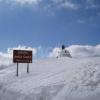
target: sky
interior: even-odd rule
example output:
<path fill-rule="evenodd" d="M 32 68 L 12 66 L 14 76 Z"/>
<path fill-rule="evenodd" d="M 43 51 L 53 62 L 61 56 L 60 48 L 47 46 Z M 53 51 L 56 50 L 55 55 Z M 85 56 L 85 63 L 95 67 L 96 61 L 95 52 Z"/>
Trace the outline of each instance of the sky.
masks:
<path fill-rule="evenodd" d="M 38 48 L 39 51 L 41 47 L 43 51 L 44 49 L 45 48 L 50 48 L 50 47 L 55 49 L 57 46 L 61 46 L 63 44 L 67 46 L 77 45 L 86 46 L 86 45 L 98 47 L 100 43 L 100 0 L 0 0 L 0 51 L 3 52 L 8 52 L 7 50 L 10 48 L 19 48 L 19 46 L 23 48 L 23 46 L 26 47 Z"/>
<path fill-rule="evenodd" d="M 9 47 L 15 47 L 13 46 L 23 45 L 35 47 L 41 46 L 48 47 L 52 47 L 56 46 L 60 44 L 70 45 L 74 44 L 78 44 L 87 45 L 85 44 L 92 45 L 96 45 L 100 43 L 100 0 L 47 0 L 0 0 L 0 50 L 5 50 Z"/>

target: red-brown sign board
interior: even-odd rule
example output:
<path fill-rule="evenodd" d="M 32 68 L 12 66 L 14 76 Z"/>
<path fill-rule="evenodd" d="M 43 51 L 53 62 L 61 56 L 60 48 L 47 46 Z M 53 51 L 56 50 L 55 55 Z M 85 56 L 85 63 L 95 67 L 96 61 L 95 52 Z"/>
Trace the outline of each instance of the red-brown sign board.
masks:
<path fill-rule="evenodd" d="M 16 63 L 32 63 L 32 51 L 24 50 L 13 50 L 13 62 Z"/>

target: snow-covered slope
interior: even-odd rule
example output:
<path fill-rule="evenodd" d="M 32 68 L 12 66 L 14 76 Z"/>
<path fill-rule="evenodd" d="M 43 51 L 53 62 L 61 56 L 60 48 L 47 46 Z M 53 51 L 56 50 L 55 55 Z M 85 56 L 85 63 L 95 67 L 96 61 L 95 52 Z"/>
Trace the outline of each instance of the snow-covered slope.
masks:
<path fill-rule="evenodd" d="M 53 58 L 41 60 L 36 60 L 32 63 L 34 64 L 30 64 L 30 72 L 28 75 L 26 72 L 26 65 L 24 64 L 19 64 L 19 77 L 16 77 L 16 66 L 15 64 L 11 66 L 4 69 L 0 70 L 0 100 L 100 100 L 100 57 L 97 57 L 93 58 L 78 59 L 72 58 L 57 58 L 59 59 Z"/>

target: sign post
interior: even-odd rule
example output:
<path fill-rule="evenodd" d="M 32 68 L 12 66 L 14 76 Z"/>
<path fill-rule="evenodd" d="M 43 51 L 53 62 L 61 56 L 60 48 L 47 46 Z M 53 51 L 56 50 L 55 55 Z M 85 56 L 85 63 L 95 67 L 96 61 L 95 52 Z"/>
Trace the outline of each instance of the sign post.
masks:
<path fill-rule="evenodd" d="M 17 65 L 17 71 L 16 75 L 18 78 L 18 62 Z"/>
<path fill-rule="evenodd" d="M 29 63 L 27 63 L 27 73 L 29 73 Z"/>
<path fill-rule="evenodd" d="M 18 64 L 21 63 L 27 63 L 27 73 L 29 73 L 29 63 L 32 63 L 32 51 L 26 50 L 13 50 L 13 63 L 17 63 L 17 67 L 16 76 L 18 76 Z"/>

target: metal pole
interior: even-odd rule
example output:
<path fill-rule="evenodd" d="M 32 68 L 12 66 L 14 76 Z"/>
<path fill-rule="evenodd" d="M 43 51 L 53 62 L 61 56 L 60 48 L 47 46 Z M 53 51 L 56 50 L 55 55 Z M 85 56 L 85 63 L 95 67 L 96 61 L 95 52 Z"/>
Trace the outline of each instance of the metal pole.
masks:
<path fill-rule="evenodd" d="M 17 71 L 16 75 L 18 78 L 18 62 L 17 65 Z"/>
<path fill-rule="evenodd" d="M 29 73 L 29 63 L 27 63 L 27 73 Z"/>

